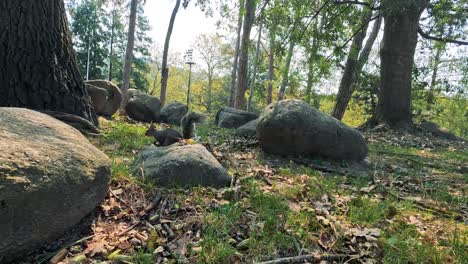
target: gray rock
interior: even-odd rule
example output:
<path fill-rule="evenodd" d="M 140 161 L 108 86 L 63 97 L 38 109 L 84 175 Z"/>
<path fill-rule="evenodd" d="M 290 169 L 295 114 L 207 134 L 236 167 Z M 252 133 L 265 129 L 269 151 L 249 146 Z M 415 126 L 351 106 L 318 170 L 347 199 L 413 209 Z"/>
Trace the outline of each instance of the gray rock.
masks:
<path fill-rule="evenodd" d="M 145 178 L 154 180 L 162 186 L 180 186 L 184 187 L 199 186 L 225 187 L 230 185 L 231 178 L 222 166 L 205 147 L 199 144 L 193 145 L 186 145 L 175 144 L 165 147 L 157 147 L 153 145 L 143 150 L 140 155 L 135 161 L 134 166 L 134 175 L 141 175 L 141 169 Z"/>
<path fill-rule="evenodd" d="M 128 89 L 128 101 L 126 105 L 125 110 L 128 116 L 133 119 L 137 121 L 148 122 L 158 121 L 160 118 L 160 112 L 161 104 L 158 98 L 155 97 L 134 89 Z"/>
<path fill-rule="evenodd" d="M 87 91 L 91 99 L 96 114 L 99 115 L 103 115 L 106 106 L 107 100 L 107 94 L 108 96 L 107 90 L 98 87 L 87 83 L 86 86 Z"/>
<path fill-rule="evenodd" d="M 8 261 L 53 241 L 62 235 L 100 204 L 107 192 L 110 175 L 110 161 L 107 156 L 91 144 L 79 131 L 64 123 L 45 114 L 22 108 L 0 108 L 0 246 L 0 263 L 9 263 Z"/>
<path fill-rule="evenodd" d="M 257 136 L 261 147 L 265 152 L 269 153 L 285 155 L 295 155 L 306 154 L 338 160 L 362 160 L 366 157 L 368 150 L 366 142 L 360 132 L 325 114 L 310 106 L 306 103 L 300 100 L 285 100 L 269 105 L 265 110 L 260 117 L 257 127 Z"/>
<path fill-rule="evenodd" d="M 105 89 L 107 92 L 107 101 L 103 110 L 101 113 L 102 116 L 106 116 L 109 117 L 116 113 L 120 106 L 123 99 L 123 96 L 121 91 L 120 88 L 111 82 L 106 80 L 89 80 L 91 81 L 86 81 L 87 84 L 90 84 L 95 86 L 101 88 Z"/>
<path fill-rule="evenodd" d="M 436 136 L 444 138 L 453 141 L 457 141 L 461 139 L 459 138 L 452 133 L 446 129 L 441 127 L 437 124 L 433 122 L 421 122 L 420 127 Z"/>
<path fill-rule="evenodd" d="M 174 125 L 180 126 L 180 123 L 182 118 L 188 111 L 188 106 L 180 102 L 175 101 L 168 104 L 161 109 L 160 120 L 162 122 Z"/>
<path fill-rule="evenodd" d="M 227 128 L 237 128 L 249 122 L 250 121 L 258 118 L 257 114 L 237 109 L 229 107 L 224 107 L 219 110 L 216 116 L 215 121 L 216 125 L 220 127 Z"/>
<path fill-rule="evenodd" d="M 255 119 L 251 121 L 240 127 L 235 130 L 235 134 L 239 136 L 246 137 L 255 137 L 256 135 L 256 128 L 258 123 L 258 119 Z"/>

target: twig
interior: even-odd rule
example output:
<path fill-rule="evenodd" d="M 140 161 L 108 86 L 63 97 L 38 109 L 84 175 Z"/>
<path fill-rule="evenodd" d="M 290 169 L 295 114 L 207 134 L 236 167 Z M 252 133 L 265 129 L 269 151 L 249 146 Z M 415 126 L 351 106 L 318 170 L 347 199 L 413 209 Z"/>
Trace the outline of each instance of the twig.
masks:
<path fill-rule="evenodd" d="M 126 205 L 128 207 L 133 211 L 134 211 L 132 207 L 124 200 L 120 197 L 115 194 L 111 188 L 109 188 L 109 191 L 112 195 L 113 196 L 122 203 Z"/>
<path fill-rule="evenodd" d="M 307 166 L 316 170 L 328 173 L 336 173 L 342 175 L 346 175 L 349 174 L 345 171 L 338 170 L 331 168 L 323 166 L 317 165 L 319 164 L 310 163 L 297 159 L 293 159 L 292 161 L 298 164 Z"/>
<path fill-rule="evenodd" d="M 320 255 L 314 254 L 316 255 L 307 255 L 292 257 L 281 258 L 273 260 L 263 262 L 259 262 L 256 264 L 274 264 L 295 263 L 300 263 L 306 261 L 313 263 L 319 263 L 322 261 L 331 261 L 342 260 L 348 257 L 347 255 L 338 254 L 334 255 Z"/>

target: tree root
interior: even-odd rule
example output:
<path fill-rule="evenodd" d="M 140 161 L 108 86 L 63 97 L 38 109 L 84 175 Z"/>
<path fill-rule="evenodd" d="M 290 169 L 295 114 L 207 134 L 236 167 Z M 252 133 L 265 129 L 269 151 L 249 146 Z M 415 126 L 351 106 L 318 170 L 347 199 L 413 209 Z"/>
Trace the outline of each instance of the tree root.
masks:
<path fill-rule="evenodd" d="M 74 115 L 66 113 L 53 111 L 43 110 L 45 111 L 41 111 L 41 112 L 51 116 L 63 122 L 68 124 L 81 132 L 82 134 L 87 135 L 95 135 L 100 134 L 100 130 L 89 121 L 81 117 Z"/>

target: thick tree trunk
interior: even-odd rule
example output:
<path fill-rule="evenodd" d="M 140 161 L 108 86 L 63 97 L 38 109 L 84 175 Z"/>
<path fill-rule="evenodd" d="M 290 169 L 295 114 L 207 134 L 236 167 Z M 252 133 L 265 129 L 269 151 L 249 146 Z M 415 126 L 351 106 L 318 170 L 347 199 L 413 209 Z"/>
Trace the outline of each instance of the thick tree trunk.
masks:
<path fill-rule="evenodd" d="M 0 6 L 0 106 L 13 107 L 23 107 L 38 110 L 46 110 L 66 113 L 83 117 L 97 126 L 98 122 L 77 65 L 74 53 L 63 1 L 59 0 L 40 1 L 34 0 L 1 0 Z"/>
<path fill-rule="evenodd" d="M 368 21 L 372 13 L 367 9 L 363 9 L 366 14 L 362 14 L 362 18 L 360 24 L 366 23 L 360 32 L 354 36 L 348 55 L 347 60 L 345 64 L 345 68 L 341 79 L 339 88 L 338 93 L 336 97 L 336 102 L 332 112 L 332 116 L 339 120 L 343 118 L 345 111 L 350 100 L 353 92 L 354 84 L 356 80 L 360 70 L 359 64 L 358 62 L 359 54 L 361 50 L 363 42 L 366 36 L 368 25 L 367 21 Z"/>
<path fill-rule="evenodd" d="M 269 55 L 268 74 L 267 95 L 267 105 L 271 104 L 272 103 L 273 95 L 273 82 L 275 77 L 274 74 L 274 60 L 275 40 L 275 33 L 273 29 L 271 33 L 270 31 L 270 48 Z"/>
<path fill-rule="evenodd" d="M 245 92 L 248 85 L 247 75 L 248 73 L 248 51 L 249 41 L 251 29 L 253 25 L 255 17 L 256 0 L 246 0 L 245 10 L 245 14 L 243 26 L 243 31 L 242 35 L 240 52 L 238 70 L 238 79 L 234 106 L 238 109 L 243 109 L 245 105 Z"/>
<path fill-rule="evenodd" d="M 290 67 L 294 50 L 294 45 L 295 47 L 294 41 L 290 40 L 286 62 L 284 67 L 281 85 L 278 94 L 277 100 L 280 101 L 284 99 L 286 88 L 288 86 L 289 80 L 289 75 Z"/>
<path fill-rule="evenodd" d="M 241 0 L 240 2 L 238 19 L 236 37 L 236 43 L 234 53 L 234 57 L 232 69 L 231 76 L 229 95 L 229 106 L 234 108 L 235 98 L 236 86 L 237 72 L 239 57 L 240 48 L 241 34 L 243 19 L 242 12 L 244 4 L 244 0 Z"/>
<path fill-rule="evenodd" d="M 137 14 L 137 10 L 138 0 L 132 0 L 131 3 L 130 9 L 129 26 L 127 39 L 127 43 L 125 59 L 123 74 L 123 78 L 121 90 L 122 90 L 123 98 L 120 109 L 120 112 L 123 113 L 125 112 L 125 107 L 128 100 L 128 96 L 127 92 L 129 88 L 130 84 L 131 68 L 133 57 L 133 52 L 135 36 L 136 18 Z"/>
<path fill-rule="evenodd" d="M 167 66 L 168 57 L 169 45 L 171 36 L 173 29 L 176 16 L 178 12 L 180 6 L 181 0 L 176 0 L 176 4 L 173 10 L 170 20 L 166 36 L 163 53 L 162 63 L 161 72 L 162 70 L 161 82 L 161 86 L 160 97 L 161 107 L 164 106 L 166 99 L 167 86 L 168 80 L 169 70 Z"/>
<path fill-rule="evenodd" d="M 402 11 L 389 13 L 384 16 L 385 20 L 384 35 L 382 41 L 383 45 L 381 49 L 381 82 L 379 94 L 379 101 L 372 119 L 368 124 L 373 125 L 380 123 L 384 123 L 395 129 L 411 129 L 413 125 L 412 121 L 411 106 L 411 92 L 412 72 L 415 50 L 417 45 L 418 35 L 419 21 L 421 14 L 426 7 L 427 1 L 419 1 L 421 7 L 417 8 L 408 8 Z"/>
<path fill-rule="evenodd" d="M 260 51 L 261 35 L 263 27 L 263 24 L 260 24 L 259 29 L 257 42 L 256 46 L 256 50 L 254 62 L 254 67 L 252 75 L 252 79 L 250 84 L 249 97 L 247 107 L 247 111 L 251 111 L 251 107 L 255 84 L 257 71 L 260 55 Z"/>

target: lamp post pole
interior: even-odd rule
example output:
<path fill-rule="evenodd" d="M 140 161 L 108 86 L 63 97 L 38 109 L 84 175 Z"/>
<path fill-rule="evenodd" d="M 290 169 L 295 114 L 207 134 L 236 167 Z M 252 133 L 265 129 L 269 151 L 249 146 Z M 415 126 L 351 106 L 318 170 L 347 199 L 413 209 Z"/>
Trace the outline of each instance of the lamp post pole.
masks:
<path fill-rule="evenodd" d="M 195 62 L 193 62 L 193 51 L 194 50 L 191 49 L 187 50 L 185 56 L 186 64 L 190 65 L 189 66 L 189 74 L 188 81 L 187 100 L 187 107 L 190 108 L 190 100 L 191 84 L 192 66 L 193 64 L 194 66 Z"/>

